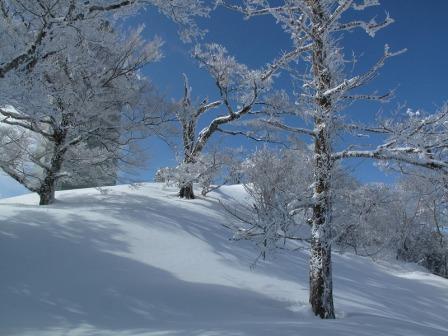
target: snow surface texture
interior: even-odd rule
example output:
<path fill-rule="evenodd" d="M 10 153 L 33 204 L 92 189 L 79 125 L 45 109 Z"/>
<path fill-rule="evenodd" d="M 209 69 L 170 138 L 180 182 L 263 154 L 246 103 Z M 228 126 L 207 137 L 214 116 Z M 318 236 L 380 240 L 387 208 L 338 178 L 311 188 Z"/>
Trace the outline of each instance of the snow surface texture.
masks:
<path fill-rule="evenodd" d="M 224 187 L 205 199 L 190 201 L 178 199 L 175 189 L 168 189 L 160 184 L 145 184 L 137 189 L 123 186 L 109 188 L 107 193 L 93 189 L 59 192 L 54 206 L 37 207 L 37 196 L 33 194 L 2 200 L 0 207 L 0 335 L 139 335 L 244 336 L 351 335 L 355 336 L 402 335 L 448 335 L 448 280 L 429 274 L 415 265 L 377 264 L 368 259 L 347 254 L 334 256 L 334 279 L 337 320 L 321 320 L 312 316 L 308 304 L 308 253 L 303 250 L 292 252 L 280 251 L 272 259 L 259 263 L 255 269 L 249 268 L 258 254 L 251 242 L 228 240 L 233 234 L 221 225 L 232 220 L 217 201 L 230 202 L 243 199 L 245 195 L 241 186 Z"/>

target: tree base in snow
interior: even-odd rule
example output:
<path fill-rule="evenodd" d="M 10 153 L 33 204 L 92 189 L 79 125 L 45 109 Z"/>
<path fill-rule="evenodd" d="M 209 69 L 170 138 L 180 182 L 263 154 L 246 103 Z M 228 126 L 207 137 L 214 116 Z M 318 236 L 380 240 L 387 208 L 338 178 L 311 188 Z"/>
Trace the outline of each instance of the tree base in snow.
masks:
<path fill-rule="evenodd" d="M 323 319 L 335 319 L 335 314 L 333 301 L 333 297 L 331 261 L 331 247 L 324 248 L 320 242 L 316 239 L 311 242 L 310 281 L 310 293 L 309 300 L 313 313 Z"/>
<path fill-rule="evenodd" d="M 40 199 L 39 204 L 40 205 L 48 205 L 53 203 L 55 198 L 54 199 L 54 195 L 44 193 L 46 194 L 39 194 Z"/>
<path fill-rule="evenodd" d="M 188 184 L 180 188 L 179 195 L 180 198 L 191 199 L 195 199 L 195 196 L 193 190 L 193 186 L 192 184 Z"/>

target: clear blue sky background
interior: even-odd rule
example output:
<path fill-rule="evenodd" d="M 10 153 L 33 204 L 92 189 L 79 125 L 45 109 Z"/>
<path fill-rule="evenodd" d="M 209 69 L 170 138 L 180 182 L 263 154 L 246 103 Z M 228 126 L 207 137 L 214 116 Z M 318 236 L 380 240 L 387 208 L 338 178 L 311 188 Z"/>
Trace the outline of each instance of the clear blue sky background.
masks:
<path fill-rule="evenodd" d="M 381 109 L 386 113 L 393 112 L 398 104 L 405 104 L 411 108 L 433 111 L 448 98 L 448 0 L 381 0 L 382 5 L 365 11 L 362 15 L 368 18 L 376 16 L 378 21 L 383 19 L 387 10 L 396 22 L 380 32 L 373 39 L 360 31 L 346 34 L 341 44 L 348 55 L 353 52 L 358 55 L 357 69 L 362 72 L 382 55 L 384 44 L 387 43 L 395 50 L 407 48 L 408 52 L 391 60 L 371 84 L 369 88 L 381 92 L 391 89 L 396 89 L 396 98 L 389 104 L 366 104 L 351 107 L 347 112 L 352 119 L 374 122 L 375 112 Z M 290 49 L 289 36 L 283 32 L 270 17 L 255 18 L 248 21 L 242 19 L 241 15 L 218 8 L 209 19 L 202 19 L 198 22 L 209 31 L 204 42 L 216 42 L 222 44 L 241 62 L 253 68 L 260 67 L 279 55 L 280 51 Z M 143 73 L 168 97 L 179 98 L 182 93 L 182 72 L 189 76 L 194 96 L 202 98 L 207 96 L 211 98 L 216 97 L 216 92 L 212 81 L 190 56 L 191 45 L 182 44 L 176 33 L 177 27 L 168 20 L 152 10 L 148 10 L 132 19 L 132 24 L 145 23 L 147 38 L 158 34 L 165 42 L 163 49 L 164 57 L 160 62 L 147 66 Z M 159 140 L 149 140 L 146 144 L 149 149 L 150 160 L 148 168 L 140 171 L 137 180 L 152 180 L 155 171 L 158 167 L 175 165 L 174 153 Z M 379 171 L 370 161 L 356 160 L 345 164 L 361 182 L 391 182 L 396 178 Z M 6 178 L 2 178 L 2 197 L 24 193 L 22 188 Z M 233 137 L 225 142 L 235 146 L 243 144 L 247 145 L 247 141 L 237 137 Z M 289 85 L 288 77 L 283 75 L 278 81 L 280 87 Z M 254 149 L 256 144 L 250 144 Z"/>

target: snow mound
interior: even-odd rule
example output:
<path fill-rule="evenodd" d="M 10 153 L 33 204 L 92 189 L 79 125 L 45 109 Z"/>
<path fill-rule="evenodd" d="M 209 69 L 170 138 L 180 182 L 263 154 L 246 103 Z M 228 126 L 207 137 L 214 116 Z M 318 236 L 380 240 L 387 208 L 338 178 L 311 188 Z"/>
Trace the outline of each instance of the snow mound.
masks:
<path fill-rule="evenodd" d="M 57 193 L 58 202 L 51 206 L 39 208 L 36 195 L 28 195 L 2 200 L 0 209 L 0 335 L 119 335 L 264 336 L 331 335 L 378 336 L 448 335 L 448 280 L 427 273 L 416 266 L 378 263 L 348 254 L 334 256 L 334 279 L 337 320 L 323 321 L 312 316 L 308 307 L 308 255 L 306 251 L 278 252 L 274 257 L 251 268 L 258 252 L 250 242 L 230 240 L 232 233 L 222 225 L 234 220 L 219 203 L 245 199 L 241 186 L 224 187 L 206 198 L 189 201 L 176 198 L 176 190 L 149 183 L 136 188 L 125 186 L 110 187 L 106 190 L 84 189 Z"/>

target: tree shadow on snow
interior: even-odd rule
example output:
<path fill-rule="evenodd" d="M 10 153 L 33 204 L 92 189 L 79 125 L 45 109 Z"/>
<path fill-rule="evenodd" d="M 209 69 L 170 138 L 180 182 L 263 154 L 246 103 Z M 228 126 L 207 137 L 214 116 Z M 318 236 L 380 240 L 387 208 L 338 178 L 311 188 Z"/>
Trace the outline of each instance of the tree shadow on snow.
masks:
<path fill-rule="evenodd" d="M 216 210 L 223 211 L 214 199 L 202 199 L 191 201 L 180 200 L 175 197 L 157 198 L 145 195 L 115 191 L 106 195 L 96 194 L 77 196 L 66 195 L 50 208 L 17 207 L 16 213 L 0 223 L 0 335 L 7 334 L 15 330 L 41 330 L 57 326 L 74 327 L 83 324 L 118 332 L 124 330 L 171 330 L 170 335 L 201 335 L 203 330 L 215 330 L 210 335 L 328 335 L 328 323 L 332 323 L 332 335 L 344 335 L 349 332 L 358 336 L 371 335 L 374 328 L 381 335 L 419 335 L 421 326 L 409 324 L 409 318 L 421 319 L 428 327 L 448 328 L 447 323 L 440 312 L 447 309 L 448 299 L 445 288 L 439 288 L 413 280 L 400 278 L 379 269 L 367 259 L 335 255 L 334 277 L 337 312 L 340 306 L 347 318 L 335 322 L 302 319 L 288 309 L 289 303 L 272 299 L 258 293 L 220 285 L 200 284 L 184 281 L 166 271 L 123 256 L 129 249 L 121 227 L 127 223 L 166 230 L 182 230 L 206 243 L 229 264 L 237 262 L 243 267 L 248 267 L 255 259 L 258 253 L 255 247 L 248 247 L 247 242 L 230 242 L 231 232 L 222 226 L 223 217 L 216 215 Z M 296 258 L 290 254 L 278 256 L 283 262 L 271 261 L 261 262 L 256 270 L 284 280 L 307 284 L 308 271 L 307 256 Z M 87 211 L 100 211 L 112 218 L 114 222 L 93 221 Z M 381 323 L 385 321 L 382 333 L 377 325 L 369 325 L 373 315 Z M 64 224 L 47 209 L 64 212 Z M 391 320 L 399 321 L 400 328 L 396 329 L 386 323 Z M 444 335 L 445 331 L 434 330 L 432 335 Z M 357 314 L 357 307 L 365 313 Z"/>
<path fill-rule="evenodd" d="M 25 210 L 0 225 L 9 235 L 0 234 L 0 263 L 1 267 L 0 288 L 0 334 L 4 335 L 22 330 L 42 330 L 56 326 L 73 327 L 83 324 L 91 325 L 97 328 L 117 331 L 133 329 L 156 330 L 180 327 L 197 330 L 196 321 L 203 321 L 206 325 L 217 326 L 223 321 L 251 319 L 255 316 L 264 316 L 272 318 L 291 318 L 294 314 L 287 310 L 286 304 L 253 292 L 220 285 L 198 284 L 184 281 L 161 269 L 124 257 L 114 254 L 127 251 L 128 247 L 119 237 L 123 233 L 108 223 L 98 223 L 94 226 L 84 221 L 84 217 L 71 215 L 64 226 L 50 224 L 55 221 L 49 213 Z M 32 220 L 33 226 L 27 225 Z"/>

